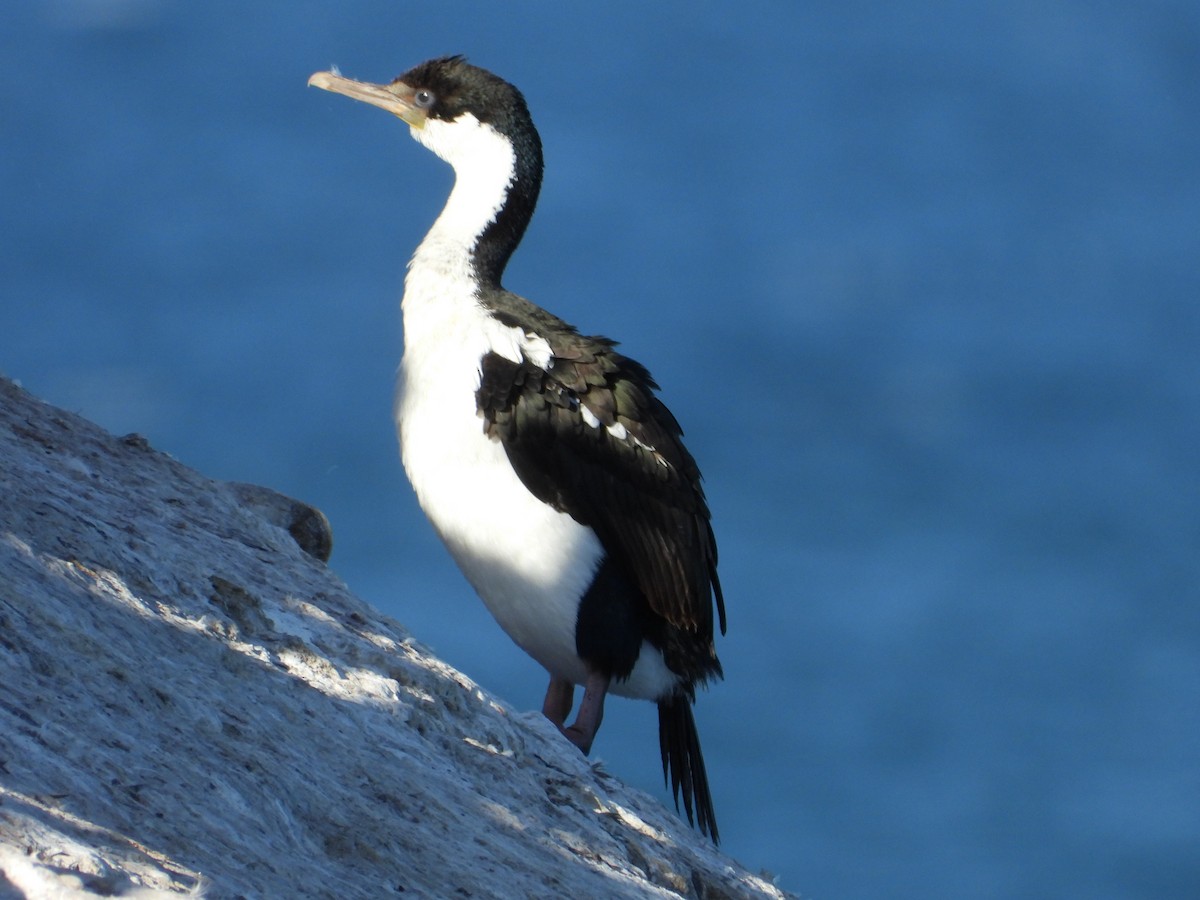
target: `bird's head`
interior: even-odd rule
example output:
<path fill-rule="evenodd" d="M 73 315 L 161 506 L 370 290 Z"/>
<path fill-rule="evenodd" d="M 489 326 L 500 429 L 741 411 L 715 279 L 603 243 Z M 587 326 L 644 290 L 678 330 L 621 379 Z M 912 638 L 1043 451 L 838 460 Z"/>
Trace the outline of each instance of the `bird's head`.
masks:
<path fill-rule="evenodd" d="M 359 81 L 344 77 L 336 71 L 314 73 L 307 84 L 380 107 L 395 115 L 409 125 L 414 138 L 455 167 L 478 151 L 480 143 L 493 141 L 498 136 L 513 146 L 514 151 L 536 154 L 540 164 L 541 146 L 524 98 L 514 86 L 488 71 L 470 64 L 461 56 L 449 56 L 424 62 L 385 85 Z"/>

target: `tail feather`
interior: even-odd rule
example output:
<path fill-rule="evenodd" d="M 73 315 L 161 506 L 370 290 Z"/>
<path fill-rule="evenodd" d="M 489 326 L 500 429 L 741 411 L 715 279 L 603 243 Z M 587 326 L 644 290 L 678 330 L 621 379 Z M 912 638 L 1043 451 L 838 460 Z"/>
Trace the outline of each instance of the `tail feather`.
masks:
<path fill-rule="evenodd" d="M 665 780 L 670 784 L 678 811 L 681 793 L 688 822 L 712 839 L 714 844 L 719 843 L 719 836 L 701 748 L 692 710 L 690 697 L 679 694 L 658 701 L 660 746 Z"/>

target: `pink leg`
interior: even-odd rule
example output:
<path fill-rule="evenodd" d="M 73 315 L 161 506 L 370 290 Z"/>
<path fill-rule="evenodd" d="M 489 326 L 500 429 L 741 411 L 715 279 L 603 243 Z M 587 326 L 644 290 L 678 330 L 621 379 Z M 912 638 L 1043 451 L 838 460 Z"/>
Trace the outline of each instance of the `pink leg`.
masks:
<path fill-rule="evenodd" d="M 562 731 L 566 719 L 571 710 L 573 704 L 574 686 L 570 681 L 552 676 L 545 697 L 543 708 L 543 714 Z"/>
<path fill-rule="evenodd" d="M 563 730 L 564 735 L 586 755 L 589 753 L 596 733 L 602 721 L 605 696 L 610 682 L 609 677 L 594 672 L 589 674 L 584 687 L 584 693 L 575 723 Z"/>

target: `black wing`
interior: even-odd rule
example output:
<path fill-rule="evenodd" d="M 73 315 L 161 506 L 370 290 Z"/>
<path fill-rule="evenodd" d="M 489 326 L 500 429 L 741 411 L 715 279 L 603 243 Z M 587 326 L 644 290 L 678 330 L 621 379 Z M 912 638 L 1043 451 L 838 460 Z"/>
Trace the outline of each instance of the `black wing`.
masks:
<path fill-rule="evenodd" d="M 724 604 L 716 571 L 717 552 L 698 468 L 681 441 L 681 430 L 673 415 L 654 394 L 657 387 L 644 367 L 616 352 L 612 340 L 582 336 L 555 320 L 556 328 L 540 335 L 549 342 L 554 357 L 546 370 L 525 359 L 518 363 L 492 352 L 483 359 L 477 401 L 487 434 L 501 441 L 519 477 L 535 496 L 595 530 L 604 548 L 643 594 L 651 610 L 671 627 L 664 650 L 670 665 L 682 674 L 701 679 L 720 670 L 712 647 L 714 598 L 722 632 L 726 631 Z"/>

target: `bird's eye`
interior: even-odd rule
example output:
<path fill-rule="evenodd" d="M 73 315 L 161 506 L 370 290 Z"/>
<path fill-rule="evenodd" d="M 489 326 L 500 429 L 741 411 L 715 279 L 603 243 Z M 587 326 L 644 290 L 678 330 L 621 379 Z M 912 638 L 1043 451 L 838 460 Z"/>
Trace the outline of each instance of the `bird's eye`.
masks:
<path fill-rule="evenodd" d="M 413 104 L 418 108 L 427 110 L 434 106 L 435 98 L 432 92 L 427 89 L 418 89 L 414 95 L 413 100 Z"/>

